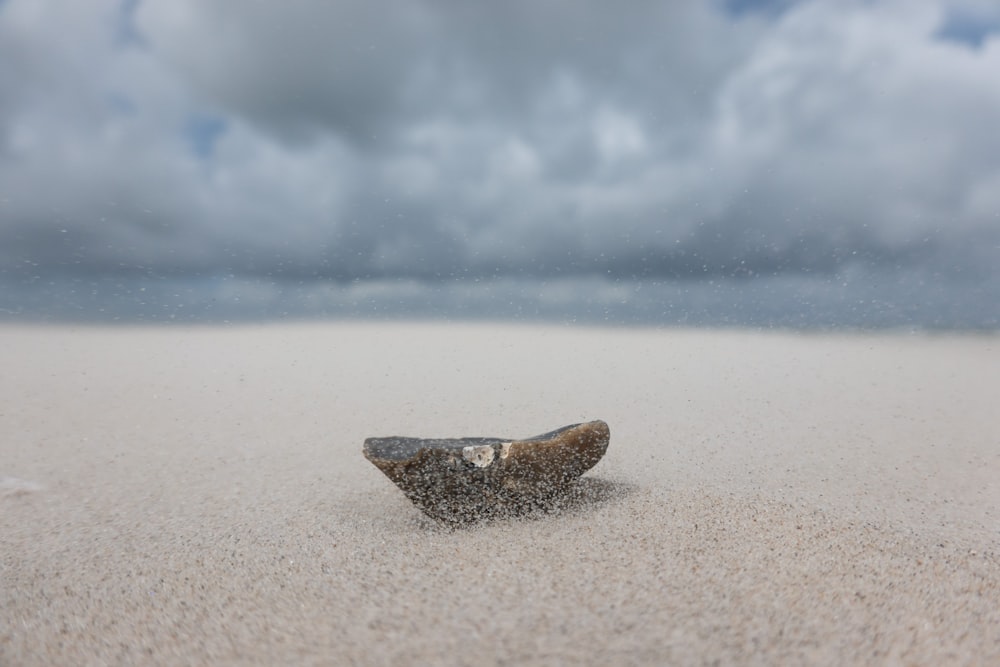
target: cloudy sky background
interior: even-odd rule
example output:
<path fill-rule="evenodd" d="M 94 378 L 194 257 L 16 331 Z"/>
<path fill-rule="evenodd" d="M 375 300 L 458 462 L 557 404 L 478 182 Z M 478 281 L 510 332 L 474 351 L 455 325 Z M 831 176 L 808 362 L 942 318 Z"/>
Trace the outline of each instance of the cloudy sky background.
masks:
<path fill-rule="evenodd" d="M 512 317 L 647 323 L 994 328 L 1000 326 L 1000 8 L 994 0 L 802 0 L 609 3 L 553 0 L 475 3 L 440 0 L 283 0 L 0 0 L 0 317 L 34 319 L 217 320 L 265 317 L 360 316 Z"/>

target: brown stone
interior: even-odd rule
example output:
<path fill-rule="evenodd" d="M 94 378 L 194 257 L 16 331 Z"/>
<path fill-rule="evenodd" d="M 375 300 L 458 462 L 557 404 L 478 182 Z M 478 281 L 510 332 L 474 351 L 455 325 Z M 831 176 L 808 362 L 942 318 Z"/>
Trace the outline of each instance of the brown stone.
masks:
<path fill-rule="evenodd" d="M 600 420 L 568 426 L 528 439 L 485 438 L 425 439 L 401 437 L 368 438 L 364 444 L 364 455 L 399 487 L 414 504 L 429 516 L 448 522 L 461 523 L 491 516 L 524 513 L 566 492 L 582 474 L 595 465 L 603 456 L 609 444 L 610 432 L 607 424 Z"/>

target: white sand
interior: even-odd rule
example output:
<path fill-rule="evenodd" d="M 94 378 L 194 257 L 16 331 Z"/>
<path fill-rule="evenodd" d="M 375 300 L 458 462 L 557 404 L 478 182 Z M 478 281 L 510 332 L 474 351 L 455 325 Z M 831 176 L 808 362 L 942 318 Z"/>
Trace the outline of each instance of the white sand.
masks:
<path fill-rule="evenodd" d="M 1000 664 L 1000 339 L 996 336 L 812 335 L 460 325 L 326 324 L 239 328 L 0 328 L 0 665 L 204 664 L 513 665 L 801 664 Z M 609 454 L 589 475 L 596 499 L 555 515 L 447 530 L 422 517 L 360 453 L 366 435 L 523 437 L 597 417 L 613 429 Z"/>

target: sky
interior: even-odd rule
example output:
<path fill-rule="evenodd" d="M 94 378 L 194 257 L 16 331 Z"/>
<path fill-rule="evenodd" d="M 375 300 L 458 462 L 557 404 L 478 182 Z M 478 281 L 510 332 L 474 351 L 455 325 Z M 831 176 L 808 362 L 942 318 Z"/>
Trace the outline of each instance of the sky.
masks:
<path fill-rule="evenodd" d="M 447 0 L 284 0 L 0 0 L 0 318 L 145 319 L 420 314 L 514 317 L 529 315 L 704 324 L 1000 327 L 1000 5 L 992 0 L 710 0 L 695 2 L 524 0 L 480 4 Z"/>

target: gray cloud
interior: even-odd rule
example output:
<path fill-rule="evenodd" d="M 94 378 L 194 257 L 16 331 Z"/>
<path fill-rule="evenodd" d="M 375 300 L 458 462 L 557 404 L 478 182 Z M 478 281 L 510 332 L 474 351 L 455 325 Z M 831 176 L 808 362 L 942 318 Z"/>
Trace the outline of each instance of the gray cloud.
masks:
<path fill-rule="evenodd" d="M 452 3 L 445 0 L 251 3 L 230 0 L 96 0 L 92 2 L 5 0 L 0 11 L 0 278 L 10 281 L 171 277 L 322 281 L 601 277 L 607 279 L 703 279 L 838 274 L 853 266 L 939 278 L 993 278 L 1000 263 L 1000 86 L 1000 16 L 985 1 L 632 3 L 628 12 L 599 3 L 561 2 Z"/>

